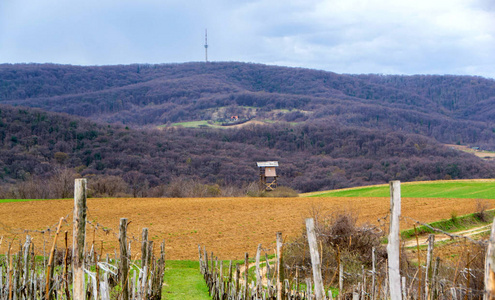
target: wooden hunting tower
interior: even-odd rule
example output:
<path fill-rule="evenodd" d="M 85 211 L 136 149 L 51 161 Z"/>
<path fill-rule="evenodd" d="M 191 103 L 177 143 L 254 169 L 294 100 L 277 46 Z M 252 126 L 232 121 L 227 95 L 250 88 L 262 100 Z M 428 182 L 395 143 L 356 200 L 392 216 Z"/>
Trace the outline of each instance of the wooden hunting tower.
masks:
<path fill-rule="evenodd" d="M 259 167 L 260 173 L 260 185 L 262 189 L 263 187 L 266 191 L 273 190 L 277 187 L 277 180 L 276 167 L 278 167 L 278 161 L 267 161 L 265 162 L 257 162 L 257 166 Z"/>

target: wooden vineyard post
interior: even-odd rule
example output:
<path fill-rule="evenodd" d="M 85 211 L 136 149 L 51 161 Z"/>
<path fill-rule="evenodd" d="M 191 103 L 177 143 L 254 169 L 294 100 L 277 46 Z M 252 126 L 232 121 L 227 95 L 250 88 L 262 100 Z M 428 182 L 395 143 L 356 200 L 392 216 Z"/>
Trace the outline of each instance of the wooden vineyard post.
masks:
<path fill-rule="evenodd" d="M 310 253 L 312 265 L 313 277 L 314 282 L 315 286 L 315 300 L 322 300 L 326 299 L 323 284 L 321 270 L 321 262 L 318 250 L 315 229 L 314 218 L 306 218 L 306 225 L 308 242 L 310 249 Z"/>
<path fill-rule="evenodd" d="M 54 258 L 54 254 L 57 240 L 60 230 L 61 225 L 64 219 L 63 216 L 60 220 L 58 225 L 56 231 L 52 247 L 50 252 L 49 261 L 47 267 L 46 275 L 45 292 L 45 297 L 47 300 L 51 300 L 52 299 L 52 295 L 51 291 L 50 291 L 52 278 L 54 265 L 53 262 Z"/>
<path fill-rule="evenodd" d="M 126 218 L 121 218 L 120 221 L 119 239 L 120 243 L 120 262 L 119 269 L 120 281 L 122 289 L 122 300 L 129 300 L 129 292 L 128 279 L 129 267 L 127 243 L 126 232 L 128 223 Z"/>
<path fill-rule="evenodd" d="M 249 269 L 249 255 L 246 251 L 245 256 L 245 266 L 244 283 L 244 292 L 243 290 L 244 299 L 249 299 L 248 296 L 248 283 L 249 275 L 248 277 Z"/>
<path fill-rule="evenodd" d="M 276 270 L 277 276 L 276 287 L 277 295 L 276 299 L 281 300 L 282 298 L 282 283 L 284 279 L 283 276 L 283 269 L 282 250 L 283 244 L 282 237 L 282 233 L 277 231 L 276 236 L 276 245 L 277 263 Z"/>
<path fill-rule="evenodd" d="M 428 238 L 428 243 L 427 254 L 425 274 L 425 299 L 430 299 L 432 275 L 433 263 L 432 265 L 433 257 L 433 252 L 435 236 L 436 235 L 430 234 Z"/>
<path fill-rule="evenodd" d="M 372 249 L 372 278 L 371 295 L 371 299 L 374 300 L 375 300 L 375 296 L 376 274 L 376 250 L 374 246 Z"/>
<path fill-rule="evenodd" d="M 400 181 L 392 181 L 390 184 L 391 206 L 390 225 L 387 249 L 388 257 L 388 266 L 390 297 L 393 300 L 399 300 L 402 298 L 401 291 L 401 283 L 399 258 L 400 248 L 399 225 L 399 221 L 401 210 L 401 198 Z"/>
<path fill-rule="evenodd" d="M 261 286 L 262 282 L 260 267 L 260 262 L 261 248 L 261 244 L 259 244 L 257 249 L 256 258 L 256 297 L 260 297 L 261 293 Z"/>
<path fill-rule="evenodd" d="M 148 258 L 148 228 L 143 228 L 142 231 L 142 243 L 141 254 L 142 252 L 141 259 L 141 267 L 143 270 L 146 264 L 147 264 Z"/>
<path fill-rule="evenodd" d="M 491 300 L 495 299 L 495 217 L 492 225 L 491 232 L 486 254 L 485 263 L 485 271 L 484 276 L 485 290 L 484 299 Z"/>
<path fill-rule="evenodd" d="M 343 282 L 344 284 L 343 277 L 343 266 L 342 261 L 339 257 L 339 293 L 338 298 L 340 299 L 344 299 L 342 295 L 343 295 Z"/>
<path fill-rule="evenodd" d="M 85 246 L 85 235 L 87 211 L 86 200 L 87 196 L 86 192 L 87 180 L 83 178 L 84 179 L 75 179 L 74 202 L 73 227 L 73 251 L 72 255 L 73 259 L 73 300 L 84 300 L 86 295 L 85 290 L 84 266 Z"/>

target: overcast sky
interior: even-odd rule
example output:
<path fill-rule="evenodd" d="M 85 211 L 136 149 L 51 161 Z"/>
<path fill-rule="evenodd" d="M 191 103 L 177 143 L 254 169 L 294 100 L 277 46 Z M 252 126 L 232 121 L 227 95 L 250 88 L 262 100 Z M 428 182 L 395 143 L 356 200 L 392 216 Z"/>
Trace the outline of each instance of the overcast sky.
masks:
<path fill-rule="evenodd" d="M 55 63 L 81 65 L 95 65 L 205 61 L 204 40 L 205 28 L 208 29 L 208 56 L 210 61 L 239 61 L 320 69 L 341 73 L 424 74 L 453 74 L 474 75 L 495 78 L 495 0 L 489 0 L 229 0 L 0 0 L 0 63 Z"/>

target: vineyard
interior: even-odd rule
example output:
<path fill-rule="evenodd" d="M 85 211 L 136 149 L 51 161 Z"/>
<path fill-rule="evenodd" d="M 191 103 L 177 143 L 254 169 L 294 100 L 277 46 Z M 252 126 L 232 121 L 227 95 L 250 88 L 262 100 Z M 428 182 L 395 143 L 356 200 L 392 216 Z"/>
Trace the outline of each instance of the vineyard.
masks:
<path fill-rule="evenodd" d="M 365 299 L 390 298 L 389 262 L 383 254 L 385 246 L 379 242 L 359 255 L 346 248 L 360 244 L 362 232 L 388 233 L 392 218 L 389 198 L 302 198 L 113 199 L 87 199 L 84 251 L 79 257 L 85 266 L 82 270 L 86 285 L 83 292 L 89 299 L 160 299 L 166 259 L 198 259 L 198 244 L 203 246 L 199 251 L 200 267 L 214 299 L 306 299 L 314 299 L 315 295 L 338 296 Z M 74 296 L 76 269 L 77 237 L 71 238 L 76 232 L 77 219 L 72 200 L 42 200 L 36 201 L 2 203 L 0 214 L 0 253 L 6 255 L 0 257 L 0 299 L 80 299 Z M 432 298 L 445 299 L 477 299 L 483 296 L 484 286 L 483 279 L 486 242 L 449 234 L 453 241 L 440 246 L 419 239 L 407 250 L 399 251 L 400 290 L 404 299 Z M 476 211 L 476 201 L 461 199 L 405 198 L 401 200 L 401 217 L 396 220 L 401 230 L 443 218 L 447 219 Z M 331 231 L 328 220 L 318 217 L 314 218 L 314 229 L 308 229 L 308 216 L 318 216 L 322 211 L 358 211 L 360 221 L 351 226 L 357 230 L 348 235 Z M 314 277 L 315 262 L 320 271 L 320 279 Z M 309 241 L 310 231 L 314 231 L 314 242 Z M 484 205 L 492 206 L 494 200 L 488 200 Z M 401 240 L 397 249 L 403 248 L 405 244 Z M 245 262 L 234 261 L 244 256 Z M 323 289 L 317 293 L 317 286 Z"/>
<path fill-rule="evenodd" d="M 234 265 L 230 260 L 228 267 L 212 253 L 208 256 L 206 249 L 199 251 L 201 269 L 214 299 L 331 299 L 336 296 L 340 299 L 483 299 L 495 296 L 494 283 L 494 254 L 495 246 L 493 242 L 494 230 L 493 226 L 490 240 L 478 239 L 446 232 L 441 229 L 414 220 L 419 227 L 413 231 L 417 241 L 412 250 L 406 251 L 404 242 L 400 240 L 399 229 L 399 219 L 404 218 L 413 219 L 401 213 L 400 182 L 392 182 L 390 186 L 391 196 L 390 213 L 387 217 L 388 230 L 387 245 L 380 243 L 380 227 L 368 225 L 357 227 L 352 222 L 350 215 L 341 215 L 332 221 L 316 213 L 316 218 L 306 219 L 306 230 L 300 238 L 290 242 L 282 242 L 281 233 L 277 233 L 277 239 L 275 260 L 269 260 L 266 250 L 261 243 L 257 246 L 255 264 L 250 264 L 249 253 L 245 253 L 245 261 Z M 447 244 L 435 243 L 435 235 L 431 233 L 425 241 L 418 241 L 419 228 L 447 235 L 452 239 Z M 484 212 L 476 217 L 481 219 L 489 215 Z M 448 257 L 444 251 L 450 248 L 452 257 Z M 239 270 L 250 270 L 243 273 Z M 409 256 L 415 253 L 415 257 Z"/>

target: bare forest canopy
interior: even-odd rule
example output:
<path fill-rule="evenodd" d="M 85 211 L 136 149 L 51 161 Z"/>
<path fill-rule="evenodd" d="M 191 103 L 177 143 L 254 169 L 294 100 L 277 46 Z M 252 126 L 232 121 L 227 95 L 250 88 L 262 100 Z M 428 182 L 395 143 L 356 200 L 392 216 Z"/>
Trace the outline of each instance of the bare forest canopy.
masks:
<path fill-rule="evenodd" d="M 51 111 L 68 113 L 110 123 L 118 122 L 131 126 L 157 126 L 189 121 L 205 121 L 223 123 L 236 115 L 242 120 L 254 120 L 274 122 L 316 123 L 320 120 L 349 127 L 377 129 L 386 132 L 395 131 L 405 134 L 413 133 L 431 137 L 442 143 L 453 144 L 463 144 L 487 150 L 495 150 L 495 80 L 478 77 L 466 76 L 438 76 L 424 75 L 410 76 L 346 75 L 314 70 L 232 62 L 188 63 L 183 64 L 96 66 L 86 67 L 66 65 L 34 64 L 0 65 L 0 103 L 40 108 Z"/>
<path fill-rule="evenodd" d="M 335 120 L 319 120 L 298 124 L 283 122 L 266 125 L 253 125 L 240 128 L 216 129 L 207 128 L 199 129 L 176 128 L 156 129 L 135 129 L 122 125 L 98 123 L 84 118 L 30 108 L 0 105 L 0 179 L 4 184 L 20 182 L 36 178 L 48 178 L 60 173 L 60 169 L 73 170 L 83 176 L 93 178 L 120 178 L 133 189 L 136 196 L 145 195 L 142 191 L 146 188 L 169 184 L 178 178 L 185 178 L 208 184 L 223 186 L 241 186 L 258 179 L 256 161 L 269 160 L 279 160 L 280 183 L 303 192 L 381 183 L 397 179 L 403 181 L 495 177 L 493 163 L 442 145 L 433 139 L 416 134 L 345 125 Z"/>

